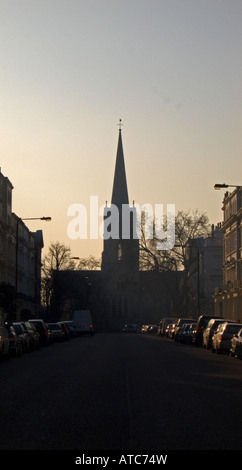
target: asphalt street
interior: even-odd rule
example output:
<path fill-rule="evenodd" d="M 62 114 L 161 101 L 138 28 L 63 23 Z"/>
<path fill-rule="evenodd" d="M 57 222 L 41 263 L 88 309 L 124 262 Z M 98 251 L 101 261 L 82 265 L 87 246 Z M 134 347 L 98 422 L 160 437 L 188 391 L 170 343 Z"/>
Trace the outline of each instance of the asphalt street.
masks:
<path fill-rule="evenodd" d="M 208 351 L 158 337 L 139 334 L 100 333 L 90 337 L 80 337 L 64 343 L 52 345 L 0 364 L 0 450 L 113 450 L 142 451 L 155 449 L 160 451 L 177 450 L 242 450 L 242 364 L 240 360 L 223 355 L 218 356 Z"/>

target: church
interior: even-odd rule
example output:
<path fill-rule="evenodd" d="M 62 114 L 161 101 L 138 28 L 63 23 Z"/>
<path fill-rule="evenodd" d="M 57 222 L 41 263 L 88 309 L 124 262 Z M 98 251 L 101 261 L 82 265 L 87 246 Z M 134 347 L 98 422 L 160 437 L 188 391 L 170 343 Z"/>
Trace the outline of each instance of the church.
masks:
<path fill-rule="evenodd" d="M 62 295 L 65 300 L 62 304 L 62 316 L 71 318 L 74 310 L 88 308 L 92 313 L 97 330 L 104 331 L 117 331 L 122 329 L 126 323 L 147 324 L 158 324 L 161 318 L 173 315 L 175 307 L 172 293 L 178 288 L 179 274 L 174 272 L 141 271 L 139 265 L 140 241 L 136 232 L 136 208 L 129 205 L 129 200 L 121 128 L 120 125 L 119 131 L 111 202 L 111 206 L 106 205 L 104 212 L 104 222 L 106 221 L 107 233 L 104 239 L 101 266 L 101 270 L 60 271 L 60 278 Z M 111 211 L 110 207 L 116 209 L 116 219 L 110 217 Z M 115 236 L 113 236 L 114 230 L 111 222 L 115 220 Z M 123 207 L 130 208 L 125 213 L 125 221 Z"/>

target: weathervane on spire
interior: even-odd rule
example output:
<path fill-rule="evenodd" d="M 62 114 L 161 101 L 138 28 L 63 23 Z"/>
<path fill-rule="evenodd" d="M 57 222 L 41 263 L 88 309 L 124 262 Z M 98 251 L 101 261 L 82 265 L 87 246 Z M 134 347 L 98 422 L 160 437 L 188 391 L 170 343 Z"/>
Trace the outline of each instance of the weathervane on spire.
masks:
<path fill-rule="evenodd" d="M 119 119 L 119 125 L 118 123 L 119 129 L 121 132 L 121 127 L 123 124 L 122 123 L 122 119 Z"/>

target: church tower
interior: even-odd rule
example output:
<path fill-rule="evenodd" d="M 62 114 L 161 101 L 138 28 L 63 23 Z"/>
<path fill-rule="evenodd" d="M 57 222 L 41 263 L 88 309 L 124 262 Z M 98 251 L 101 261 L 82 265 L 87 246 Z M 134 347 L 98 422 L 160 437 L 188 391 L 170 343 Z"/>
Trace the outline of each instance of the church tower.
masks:
<path fill-rule="evenodd" d="M 136 292 L 138 283 L 139 269 L 139 240 L 136 233 L 136 212 L 135 207 L 129 206 L 129 200 L 124 157 L 123 148 L 121 126 L 120 124 L 119 132 L 112 193 L 111 205 L 106 205 L 104 213 L 104 243 L 102 258 L 102 271 L 108 291 L 108 297 L 111 301 L 110 310 L 112 318 L 120 319 L 123 323 L 131 320 L 130 315 L 136 314 L 137 306 L 137 301 Z"/>
<path fill-rule="evenodd" d="M 127 183 L 122 141 L 121 127 L 119 131 L 117 151 L 113 185 L 111 203 L 110 207 L 106 206 L 104 216 L 104 223 L 106 227 L 106 234 L 104 234 L 104 247 L 102 257 L 102 270 L 106 273 L 107 277 L 121 276 L 125 278 L 136 275 L 139 269 L 139 241 L 136 232 L 136 211 L 134 206 L 130 208 L 129 203 Z"/>

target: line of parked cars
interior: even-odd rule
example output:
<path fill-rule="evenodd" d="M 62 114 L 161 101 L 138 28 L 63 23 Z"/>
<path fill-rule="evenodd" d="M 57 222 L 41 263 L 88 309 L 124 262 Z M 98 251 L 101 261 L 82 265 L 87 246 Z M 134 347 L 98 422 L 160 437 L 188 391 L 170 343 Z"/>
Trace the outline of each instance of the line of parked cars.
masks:
<path fill-rule="evenodd" d="M 72 321 L 62 321 L 54 323 L 47 323 L 40 319 L 29 319 L 28 321 L 12 322 L 5 322 L 1 314 L 0 315 L 0 361 L 5 358 L 21 356 L 23 354 L 54 343 L 68 340 L 76 336 L 74 325 Z"/>
<path fill-rule="evenodd" d="M 180 318 L 174 323 L 167 323 L 167 319 L 161 320 L 158 330 L 158 334 L 173 340 L 210 350 L 215 353 L 226 353 L 232 356 L 242 359 L 242 324 L 232 320 L 210 315 L 201 315 L 198 319 L 186 318 Z M 166 320 L 166 327 L 162 330 L 161 324 Z"/>

